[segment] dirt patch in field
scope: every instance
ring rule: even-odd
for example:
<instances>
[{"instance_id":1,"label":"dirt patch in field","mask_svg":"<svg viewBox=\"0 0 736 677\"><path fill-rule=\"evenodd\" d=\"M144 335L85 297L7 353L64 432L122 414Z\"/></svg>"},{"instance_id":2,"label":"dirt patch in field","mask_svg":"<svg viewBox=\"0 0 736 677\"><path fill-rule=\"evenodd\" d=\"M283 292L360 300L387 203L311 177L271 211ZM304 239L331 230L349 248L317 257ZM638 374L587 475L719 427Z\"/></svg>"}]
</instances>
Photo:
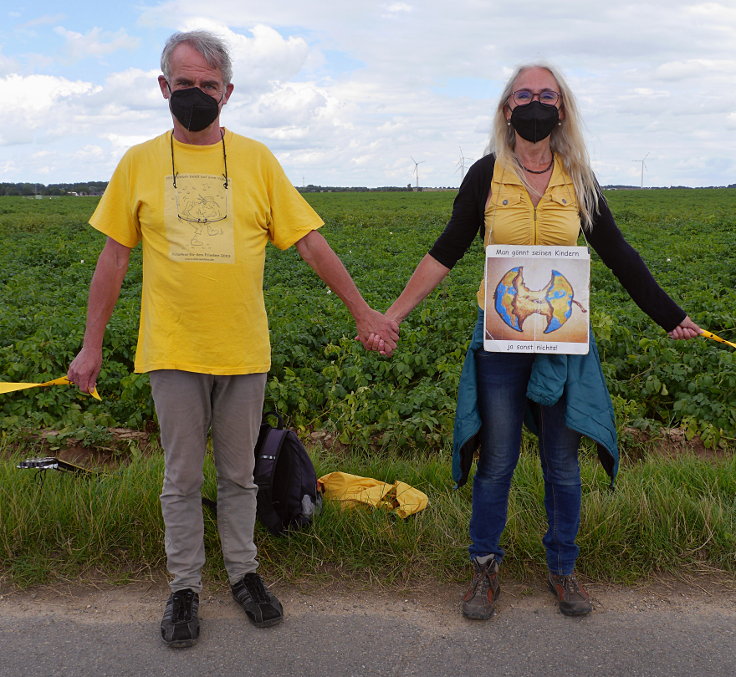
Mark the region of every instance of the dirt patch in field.
<instances>
[{"instance_id":1,"label":"dirt patch in field","mask_svg":"<svg viewBox=\"0 0 736 677\"><path fill-rule=\"evenodd\" d=\"M733 454L733 450L706 447L700 437L696 435L689 440L686 433L682 428L662 428L654 432L646 431L635 428L627 427L622 430L622 444L628 456L637 459L641 459L651 454L668 458L676 458L685 455L693 455L699 458L708 459L724 458Z\"/></svg>"},{"instance_id":2,"label":"dirt patch in field","mask_svg":"<svg viewBox=\"0 0 736 677\"><path fill-rule=\"evenodd\" d=\"M49 458L57 459L77 467L81 471L95 471L115 469L130 460L132 448L145 455L160 449L157 431L140 431L123 428L108 428L100 435L101 439L93 443L86 443L84 439L55 430L44 430L37 434L27 434L12 441L5 447L4 456L8 457L12 456L34 461Z\"/></svg>"},{"instance_id":3,"label":"dirt patch in field","mask_svg":"<svg viewBox=\"0 0 736 677\"><path fill-rule=\"evenodd\" d=\"M109 428L100 436L105 438L94 443L54 430L45 430L37 434L28 433L25 437L10 442L5 448L5 455L26 455L38 458L45 457L54 457L89 470L111 469L129 460L132 447L144 454L160 451L157 427L152 422L146 430L141 431L124 428ZM733 454L733 449L707 448L698 436L688 439L685 431L680 428L662 428L656 431L648 431L627 427L621 431L622 455L635 460L641 460L650 454L668 458L675 458L690 455L705 459L725 458ZM348 447L339 441L338 436L333 432L317 430L302 435L303 442L309 446L322 447L335 453L348 452Z\"/></svg>"}]
</instances>

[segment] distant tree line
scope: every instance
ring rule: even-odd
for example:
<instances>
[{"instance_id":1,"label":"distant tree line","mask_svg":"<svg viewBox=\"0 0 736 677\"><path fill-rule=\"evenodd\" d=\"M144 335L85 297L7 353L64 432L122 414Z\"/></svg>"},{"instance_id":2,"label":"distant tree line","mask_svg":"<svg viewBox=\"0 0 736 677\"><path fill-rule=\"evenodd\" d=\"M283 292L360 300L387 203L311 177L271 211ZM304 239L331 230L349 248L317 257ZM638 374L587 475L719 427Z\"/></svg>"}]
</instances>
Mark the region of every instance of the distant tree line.
<instances>
[{"instance_id":1,"label":"distant tree line","mask_svg":"<svg viewBox=\"0 0 736 677\"><path fill-rule=\"evenodd\" d=\"M387 186L375 188L370 188L362 186L355 187L337 186L324 186L309 184L310 185L297 187L299 191L304 193L321 192L366 192L381 191L385 192L392 191L410 191L414 189L410 185L406 186Z\"/></svg>"},{"instance_id":2,"label":"distant tree line","mask_svg":"<svg viewBox=\"0 0 736 677\"><path fill-rule=\"evenodd\" d=\"M631 185L620 185L612 184L601 186L605 190L638 190L643 189L639 186ZM692 186L676 185L670 186L647 186L642 190L657 190L680 189L695 189ZM736 184L730 184L726 186L722 185L704 186L699 186L698 188L716 189L719 188L736 188Z\"/></svg>"},{"instance_id":3,"label":"distant tree line","mask_svg":"<svg viewBox=\"0 0 736 677\"><path fill-rule=\"evenodd\" d=\"M102 195L107 185L107 181L87 181L89 182L63 183L45 185L38 183L21 182L15 183L0 183L0 196L54 196L73 195L96 196ZM362 186L323 186L310 184L306 186L297 187L299 191L304 193L323 192L394 192L399 191L410 192L416 190L411 184L404 186L385 186L373 188ZM604 185L604 190L639 190L640 186L626 185ZM649 187L645 189L679 189L692 188L688 186L671 186L667 187ZM736 183L725 186L707 186L703 188L736 188ZM425 188L424 190L437 190ZM423 190L420 186L419 191Z\"/></svg>"},{"instance_id":4,"label":"distant tree line","mask_svg":"<svg viewBox=\"0 0 736 677\"><path fill-rule=\"evenodd\" d=\"M52 184L46 185L38 183L18 182L20 183L0 183L0 195L15 196L32 196L36 195L49 196L58 196L74 194L79 195L102 195L107 185L107 181L87 181L89 182L66 183Z\"/></svg>"}]
</instances>

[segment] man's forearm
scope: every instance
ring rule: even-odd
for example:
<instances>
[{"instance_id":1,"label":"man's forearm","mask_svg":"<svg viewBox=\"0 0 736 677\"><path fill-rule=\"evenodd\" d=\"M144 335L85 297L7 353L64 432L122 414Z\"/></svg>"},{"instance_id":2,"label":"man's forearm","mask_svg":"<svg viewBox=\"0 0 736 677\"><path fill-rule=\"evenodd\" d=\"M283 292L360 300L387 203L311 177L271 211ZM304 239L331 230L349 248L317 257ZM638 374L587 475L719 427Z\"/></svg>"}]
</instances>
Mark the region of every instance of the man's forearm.
<instances>
[{"instance_id":1,"label":"man's forearm","mask_svg":"<svg viewBox=\"0 0 736 677\"><path fill-rule=\"evenodd\" d=\"M130 249L109 238L98 259L90 286L86 325L83 346L95 349L101 348L106 328L118 299L123 281L128 268L130 253Z\"/></svg>"},{"instance_id":2,"label":"man's forearm","mask_svg":"<svg viewBox=\"0 0 736 677\"><path fill-rule=\"evenodd\" d=\"M370 307L363 298L353 280L341 261L320 233L312 231L295 244L300 255L327 285L344 303L355 320L359 340L365 345L372 333L381 336L393 350L399 337L398 324Z\"/></svg>"},{"instance_id":3,"label":"man's forearm","mask_svg":"<svg viewBox=\"0 0 736 677\"><path fill-rule=\"evenodd\" d=\"M90 392L94 390L102 362L102 343L106 327L118 298L129 263L130 249L109 238L98 259L90 287L86 326L82 348L70 365L67 374L70 381L77 384L81 391Z\"/></svg>"},{"instance_id":4,"label":"man's forearm","mask_svg":"<svg viewBox=\"0 0 736 677\"><path fill-rule=\"evenodd\" d=\"M321 234L314 230L295 244L300 255L333 292L342 300L355 319L371 309L363 298L353 280L343 264Z\"/></svg>"}]
</instances>

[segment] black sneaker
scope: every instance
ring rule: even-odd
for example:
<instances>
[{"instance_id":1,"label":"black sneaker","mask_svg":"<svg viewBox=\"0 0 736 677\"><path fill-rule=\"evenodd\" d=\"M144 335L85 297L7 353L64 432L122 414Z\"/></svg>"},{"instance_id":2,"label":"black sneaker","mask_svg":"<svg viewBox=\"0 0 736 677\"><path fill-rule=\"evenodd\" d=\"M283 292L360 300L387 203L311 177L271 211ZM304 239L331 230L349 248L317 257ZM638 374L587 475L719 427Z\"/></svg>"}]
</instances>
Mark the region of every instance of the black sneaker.
<instances>
[{"instance_id":1,"label":"black sneaker","mask_svg":"<svg viewBox=\"0 0 736 677\"><path fill-rule=\"evenodd\" d=\"M556 575L550 573L548 577L548 586L557 598L560 611L564 614L570 616L581 616L589 614L593 608L589 594L585 589L582 584L577 581L574 574L564 576Z\"/></svg>"},{"instance_id":2,"label":"black sneaker","mask_svg":"<svg viewBox=\"0 0 736 677\"><path fill-rule=\"evenodd\" d=\"M195 644L199 635L198 607L199 603L198 594L190 589L184 589L172 593L167 601L164 615L161 624L161 632L163 641L169 646L175 648L189 647Z\"/></svg>"},{"instance_id":3,"label":"black sneaker","mask_svg":"<svg viewBox=\"0 0 736 677\"><path fill-rule=\"evenodd\" d=\"M281 622L283 618L283 609L281 604L275 596L264 587L262 580L257 573L248 573L238 582L231 586L233 597L244 610L249 619L255 626L260 628L272 626Z\"/></svg>"},{"instance_id":4,"label":"black sneaker","mask_svg":"<svg viewBox=\"0 0 736 677\"><path fill-rule=\"evenodd\" d=\"M495 557L493 557L481 564L476 558L472 558L473 570L473 577L469 588L463 597L462 612L465 617L474 620L486 620L492 617L495 610L495 604L500 595L500 587L498 579L499 564Z\"/></svg>"}]
</instances>

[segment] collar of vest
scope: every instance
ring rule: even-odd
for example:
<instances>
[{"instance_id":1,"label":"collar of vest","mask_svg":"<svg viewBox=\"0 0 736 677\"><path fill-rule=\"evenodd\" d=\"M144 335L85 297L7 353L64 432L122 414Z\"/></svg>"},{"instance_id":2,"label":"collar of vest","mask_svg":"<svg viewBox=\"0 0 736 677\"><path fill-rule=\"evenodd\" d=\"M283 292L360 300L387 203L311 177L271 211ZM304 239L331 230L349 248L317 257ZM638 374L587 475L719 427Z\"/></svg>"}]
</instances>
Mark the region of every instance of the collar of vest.
<instances>
[{"instance_id":1,"label":"collar of vest","mask_svg":"<svg viewBox=\"0 0 736 677\"><path fill-rule=\"evenodd\" d=\"M521 179L516 173L510 165L496 162L494 166L493 177L493 181L507 185L516 185L525 187ZM564 169L556 153L554 156L554 162L548 188L558 186L571 184L572 180Z\"/></svg>"}]
</instances>

